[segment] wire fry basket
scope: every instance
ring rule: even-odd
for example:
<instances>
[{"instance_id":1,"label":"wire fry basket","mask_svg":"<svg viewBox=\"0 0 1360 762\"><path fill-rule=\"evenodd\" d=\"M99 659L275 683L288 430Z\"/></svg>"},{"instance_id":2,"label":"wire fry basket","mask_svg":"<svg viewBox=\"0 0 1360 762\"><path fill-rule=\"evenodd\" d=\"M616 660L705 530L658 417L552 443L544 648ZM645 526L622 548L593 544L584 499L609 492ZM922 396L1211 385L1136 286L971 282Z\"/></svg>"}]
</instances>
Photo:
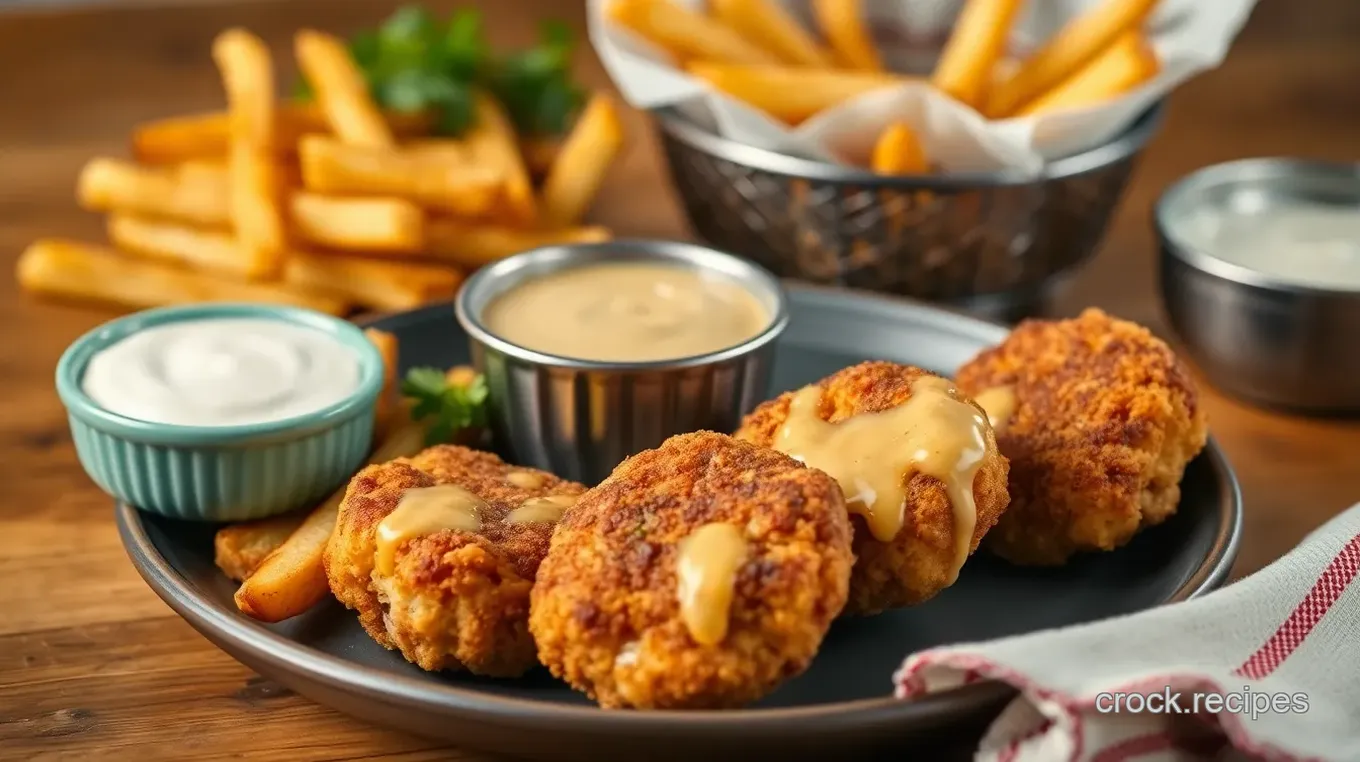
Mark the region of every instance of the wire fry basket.
<instances>
[{"instance_id":1,"label":"wire fry basket","mask_svg":"<svg viewBox=\"0 0 1360 762\"><path fill-rule=\"evenodd\" d=\"M1041 301L1054 282L1093 254L1121 197L1138 156L1161 123L1162 107L1158 104L1108 144L1050 163L1038 178L1005 172L889 177L854 168L786 156L719 137L670 108L654 111L672 176L694 231L715 247L748 257L783 277L907 296L1007 315L1022 313Z\"/></svg>"}]
</instances>

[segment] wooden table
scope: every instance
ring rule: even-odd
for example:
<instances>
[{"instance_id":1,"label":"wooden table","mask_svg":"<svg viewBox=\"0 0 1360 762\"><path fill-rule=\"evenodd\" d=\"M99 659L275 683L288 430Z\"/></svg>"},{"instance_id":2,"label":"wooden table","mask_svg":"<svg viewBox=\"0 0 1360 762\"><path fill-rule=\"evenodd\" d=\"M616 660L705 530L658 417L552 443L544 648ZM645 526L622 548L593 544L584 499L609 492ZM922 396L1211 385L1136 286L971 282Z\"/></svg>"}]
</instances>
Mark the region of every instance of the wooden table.
<instances>
[{"instance_id":1,"label":"wooden table","mask_svg":"<svg viewBox=\"0 0 1360 762\"><path fill-rule=\"evenodd\" d=\"M102 239L101 220L74 207L73 186L77 170L91 155L123 153L130 126L153 117L221 106L220 85L207 53L211 36L228 25L246 25L270 40L291 77L290 34L301 25L320 25L344 32L374 21L391 9L389 1L306 0L288 3L208 2L181 7L71 10L0 14L0 104L0 373L0 486L0 758L206 759L240 755L256 760L489 759L362 724L300 698L253 675L198 636L147 589L126 559L113 526L109 501L81 473L52 383L54 363L71 339L111 316L107 311L35 303L17 294L11 266L21 248L41 235ZM1352 0L1264 1L1227 65L1183 88L1173 100L1165 130L1146 156L1104 246L1056 309L1070 315L1089 303L1162 329L1153 283L1154 244L1148 225L1150 205L1163 186L1200 165L1250 155L1297 154L1344 160L1360 159L1359 123L1360 5ZM1246 532L1236 572L1249 574L1285 552L1312 529L1360 497L1354 452L1360 445L1360 424L1292 418L1252 409L1211 392L1207 397L1213 430L1237 469L1246 497ZM631 147L597 206L597 219L626 234L684 236L680 212L666 185L655 141L641 115L631 115ZM506 44L527 42L534 18L565 15L580 25L580 3L573 0L506 0L485 4L493 36ZM590 82L604 83L603 71L586 50L580 64Z\"/></svg>"}]
</instances>

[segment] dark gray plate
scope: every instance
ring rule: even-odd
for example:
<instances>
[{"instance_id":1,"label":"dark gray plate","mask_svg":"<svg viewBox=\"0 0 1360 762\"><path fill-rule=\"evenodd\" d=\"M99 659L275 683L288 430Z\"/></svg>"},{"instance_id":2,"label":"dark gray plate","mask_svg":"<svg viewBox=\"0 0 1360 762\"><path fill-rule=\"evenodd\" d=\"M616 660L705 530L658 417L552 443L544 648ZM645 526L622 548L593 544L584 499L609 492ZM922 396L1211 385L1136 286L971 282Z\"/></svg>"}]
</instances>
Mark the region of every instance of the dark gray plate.
<instances>
[{"instance_id":1,"label":"dark gray plate","mask_svg":"<svg viewBox=\"0 0 1360 762\"><path fill-rule=\"evenodd\" d=\"M369 640L352 615L333 602L285 623L266 627L239 614L231 603L235 586L213 567L212 526L182 523L119 506L118 525L134 564L155 591L208 639L253 669L317 701L362 718L469 747L547 760L828 758L886 748L901 750L984 723L1012 694L1005 686L987 682L919 701L899 702L891 698L891 675L906 654L936 644L996 637L1119 615L1202 594L1224 582L1236 552L1241 518L1240 497L1234 475L1214 441L1186 471L1179 514L1116 552L1090 556L1053 570L1017 569L982 554L969 561L956 584L923 606L835 624L812 667L751 709L715 712L604 712L542 671L518 681L491 681L460 674L427 674ZM1003 328L920 305L847 292L791 287L792 323L780 343L771 394L792 389L864 359L890 359L948 373L1007 333ZM405 364L446 366L468 361L466 342L448 305L380 319L374 324L399 334Z\"/></svg>"}]
</instances>

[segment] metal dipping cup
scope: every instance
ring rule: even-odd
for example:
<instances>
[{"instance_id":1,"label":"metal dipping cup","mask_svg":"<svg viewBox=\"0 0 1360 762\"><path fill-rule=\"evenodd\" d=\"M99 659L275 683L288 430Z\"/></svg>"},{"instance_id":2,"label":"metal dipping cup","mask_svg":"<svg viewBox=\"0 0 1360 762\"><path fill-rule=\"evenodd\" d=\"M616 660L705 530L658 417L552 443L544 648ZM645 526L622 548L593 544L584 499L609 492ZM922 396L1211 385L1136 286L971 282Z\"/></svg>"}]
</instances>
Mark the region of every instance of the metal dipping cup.
<instances>
[{"instance_id":1,"label":"metal dipping cup","mask_svg":"<svg viewBox=\"0 0 1360 762\"><path fill-rule=\"evenodd\" d=\"M513 461L590 485L601 482L625 457L656 446L672 435L701 430L731 432L739 426L741 417L765 398L777 339L789 322L786 298L777 277L749 261L696 244L647 240L618 240L600 243L548 246L512 256L478 270L463 286L455 303L456 317L470 338L472 359L488 384L488 417L499 450ZM764 330L740 344L698 356L646 362L604 362L556 356L521 347L493 334L481 320L484 309L498 296L529 280L569 268L608 262L653 262L701 271L743 286L762 304L770 318Z\"/></svg>"},{"instance_id":2,"label":"metal dipping cup","mask_svg":"<svg viewBox=\"0 0 1360 762\"><path fill-rule=\"evenodd\" d=\"M1257 214L1267 214L1282 201L1305 200L1360 212L1360 165L1287 158L1255 158L1215 165L1197 171L1166 190L1154 209L1153 219L1160 245L1160 291L1169 320L1193 360L1217 388L1250 402L1297 413L1322 416L1353 416L1360 413L1360 352L1356 352L1356 336L1360 334L1360 289L1305 285L1220 259L1214 251L1201 249L1182 232L1197 213L1222 211L1246 200Z\"/></svg>"}]
</instances>

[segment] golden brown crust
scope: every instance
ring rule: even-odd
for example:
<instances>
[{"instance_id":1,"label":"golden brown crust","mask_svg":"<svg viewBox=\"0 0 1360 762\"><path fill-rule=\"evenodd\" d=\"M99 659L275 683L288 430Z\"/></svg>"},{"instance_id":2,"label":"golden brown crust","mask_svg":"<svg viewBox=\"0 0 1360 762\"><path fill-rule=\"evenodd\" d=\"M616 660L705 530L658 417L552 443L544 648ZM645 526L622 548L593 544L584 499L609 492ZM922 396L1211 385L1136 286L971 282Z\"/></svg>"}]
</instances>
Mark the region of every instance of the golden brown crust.
<instances>
[{"instance_id":1,"label":"golden brown crust","mask_svg":"<svg viewBox=\"0 0 1360 762\"><path fill-rule=\"evenodd\" d=\"M1011 459L1010 484L1012 505L988 539L988 549L1014 562L1029 565L1057 565L1079 551L1111 550L1125 544L1140 528L1159 523L1175 513L1184 466L1203 448L1207 437L1206 417L1192 377L1170 348L1142 327L1091 308L1075 319L1060 321L1029 320L1021 323L1001 345L983 352L959 370L957 384L971 395L998 386L1013 386L1017 403L1015 414L997 437L1002 451Z\"/></svg>"},{"instance_id":2,"label":"golden brown crust","mask_svg":"<svg viewBox=\"0 0 1360 762\"><path fill-rule=\"evenodd\" d=\"M363 628L382 646L399 649L407 659L428 670L463 669L490 676L517 676L535 665L535 650L527 629L529 592L553 530L552 524L512 524L504 521L506 515L526 499L550 495L580 495L585 487L539 471L543 483L530 490L505 480L511 471L533 471L506 464L492 454L452 445L428 448L414 457L366 467L351 480L323 560L332 592L346 606L357 611ZM480 496L487 504L479 534L447 531L407 541L398 548L394 573L388 576L373 571L376 526L394 510L405 489L438 485L454 483Z\"/></svg>"},{"instance_id":3,"label":"golden brown crust","mask_svg":"<svg viewBox=\"0 0 1360 762\"><path fill-rule=\"evenodd\" d=\"M876 541L860 516L853 516L855 562L846 614L872 614L891 608L923 603L948 585L956 555L953 508L942 481L917 472L906 483L908 499L904 526L892 543ZM913 381L931 373L915 367L879 361L848 367L816 383L824 391L819 416L832 424L860 413L882 412L910 400ZM986 454L973 482L977 514L970 554L1006 509L1008 502L1006 484L1008 467L989 428ZM764 403L745 418L735 437L761 445L772 446L778 431L787 418L793 391Z\"/></svg>"},{"instance_id":4,"label":"golden brown crust","mask_svg":"<svg viewBox=\"0 0 1360 762\"><path fill-rule=\"evenodd\" d=\"M812 659L828 627L845 602L852 561L849 524L841 493L831 478L782 454L709 431L677 436L620 464L608 479L587 493L559 524L533 590L530 624L542 661L553 673L608 707L669 708L715 708L742 705L763 696L783 680L802 672ZM716 646L697 645L680 619L675 568L678 543L697 528L713 521L741 526L748 543L747 560L739 570L726 638Z\"/></svg>"}]
</instances>

